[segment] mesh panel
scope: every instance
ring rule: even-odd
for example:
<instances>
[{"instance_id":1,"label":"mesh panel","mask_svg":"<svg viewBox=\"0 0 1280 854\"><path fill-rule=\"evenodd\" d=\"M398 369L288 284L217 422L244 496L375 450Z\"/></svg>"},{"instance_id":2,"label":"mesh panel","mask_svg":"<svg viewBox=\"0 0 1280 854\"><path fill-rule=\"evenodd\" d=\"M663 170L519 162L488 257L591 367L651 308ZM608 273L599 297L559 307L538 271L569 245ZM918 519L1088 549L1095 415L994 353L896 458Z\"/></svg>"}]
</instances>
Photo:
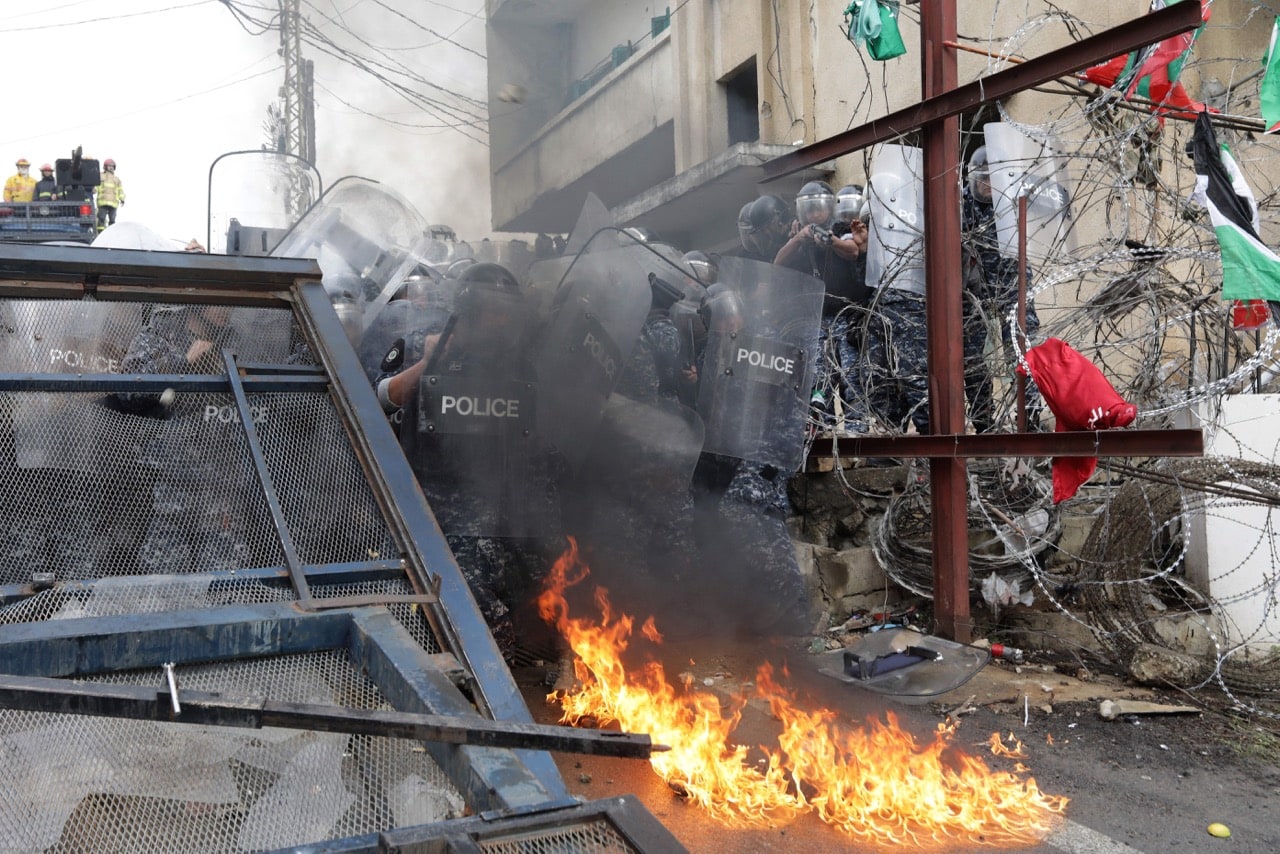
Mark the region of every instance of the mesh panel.
<instances>
[{"instance_id":1,"label":"mesh panel","mask_svg":"<svg viewBox=\"0 0 1280 854\"><path fill-rule=\"evenodd\" d=\"M47 572L58 584L0 609L0 625L294 601L288 579L244 577L243 570L283 567L285 558L232 393L178 392L172 395L143 389L125 394L0 392L0 584L24 584ZM247 730L0 710L0 755L8 772L0 783L0 830L5 846L22 850L221 851L272 849L445 820L464 813L464 802L420 744L404 740L275 729ZM73 301L0 301L0 371L12 373L133 374L222 374L221 348L232 349L241 362L306 364L313 361L288 310L151 306ZM395 560L403 554L384 519L327 391L248 394L249 410L284 521L303 565ZM183 689L366 709L389 708L376 689L339 651L178 668ZM412 594L407 577L325 585L312 580L314 598ZM442 651L420 607L397 603L388 607L426 653ZM101 680L160 687L161 672L104 675Z\"/></svg>"},{"instance_id":2,"label":"mesh panel","mask_svg":"<svg viewBox=\"0 0 1280 854\"><path fill-rule=\"evenodd\" d=\"M27 583L34 573L50 573L60 581L119 575L198 572L284 565L284 555L249 452L233 394L179 393L164 407L156 394L50 394L25 392L0 395L0 511L7 523L0 532L0 583ZM225 323L212 333L203 309L82 301L11 300L0 303L0 351L7 371L20 372L224 373L215 348L226 346L250 361L310 362L291 314L282 309L221 309ZM303 563L322 564L399 556L330 398L318 392L250 395L249 408L285 518ZM216 347L193 361L187 357L201 335L216 338Z\"/></svg>"},{"instance_id":3,"label":"mesh panel","mask_svg":"<svg viewBox=\"0 0 1280 854\"><path fill-rule=\"evenodd\" d=\"M421 745L407 740L269 728L250 730L37 713L0 711L0 744L7 771L0 783L0 827L6 846L22 850L81 851L233 851L269 849L369 833L392 827L441 821L464 813L463 800ZM375 687L356 670L342 652L329 651L232 663L179 667L179 682L184 689L263 695L282 701L332 704L361 709L388 708ZM163 675L153 671L112 675L103 682L161 686Z\"/></svg>"},{"instance_id":4,"label":"mesh panel","mask_svg":"<svg viewBox=\"0 0 1280 854\"><path fill-rule=\"evenodd\" d=\"M479 840L477 844L480 849L491 854L616 854L629 854L638 850L627 842L608 821L602 819L570 827L561 827L522 833L504 837Z\"/></svg>"}]
</instances>

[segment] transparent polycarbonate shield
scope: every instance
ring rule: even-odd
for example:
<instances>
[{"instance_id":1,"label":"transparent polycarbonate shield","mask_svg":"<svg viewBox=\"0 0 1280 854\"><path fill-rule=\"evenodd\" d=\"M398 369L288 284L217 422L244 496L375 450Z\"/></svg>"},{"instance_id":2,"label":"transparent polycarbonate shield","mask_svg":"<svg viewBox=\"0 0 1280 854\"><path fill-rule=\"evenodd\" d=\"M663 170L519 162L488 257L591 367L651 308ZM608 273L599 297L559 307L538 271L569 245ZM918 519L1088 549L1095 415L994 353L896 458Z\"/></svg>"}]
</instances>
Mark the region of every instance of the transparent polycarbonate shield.
<instances>
[{"instance_id":1,"label":"transparent polycarbonate shield","mask_svg":"<svg viewBox=\"0 0 1280 854\"><path fill-rule=\"evenodd\" d=\"M254 247L242 246L237 254L266 255L284 233L306 213L321 194L321 179L315 167L299 157L268 151L231 152L218 158L210 169L209 188L209 227L206 246L210 253L228 254L228 238L234 240L238 231L241 240L254 242Z\"/></svg>"},{"instance_id":2,"label":"transparent polycarbonate shield","mask_svg":"<svg viewBox=\"0 0 1280 854\"><path fill-rule=\"evenodd\" d=\"M316 259L323 273L324 286L331 296L349 294L359 307L365 331L371 327L386 304L396 296L407 279L425 260L425 252L430 240L426 233L427 224L409 202L388 187L366 179L348 177L328 189L270 254L276 257L299 257Z\"/></svg>"},{"instance_id":3,"label":"transparent polycarbonate shield","mask_svg":"<svg viewBox=\"0 0 1280 854\"><path fill-rule=\"evenodd\" d=\"M1074 250L1076 237L1073 225L1071 182L1061 148L1053 138L1033 139L1008 123L986 123L983 128L988 157L992 197L1001 254L1010 258L1018 258L1018 199L1025 196L1027 200L1027 256L1031 263L1042 263L1052 257L1070 254Z\"/></svg>"},{"instance_id":4,"label":"transparent polycarbonate shield","mask_svg":"<svg viewBox=\"0 0 1280 854\"><path fill-rule=\"evenodd\" d=\"M716 293L708 293L709 327L700 376L698 411L706 425L704 451L794 471L802 464L807 406L814 379L815 363L824 288L821 280L783 267L732 257L722 259Z\"/></svg>"},{"instance_id":5,"label":"transparent polycarbonate shield","mask_svg":"<svg viewBox=\"0 0 1280 854\"><path fill-rule=\"evenodd\" d=\"M7 372L74 374L118 374L124 352L140 321L136 308L120 303L105 303L86 298L78 301L56 300L14 300L5 302L5 334L0 339L0 356ZM100 413L93 402L82 396L60 395L23 395L14 402L12 426L17 463L23 469L60 469L88 474L98 472L98 443L93 439L99 433Z\"/></svg>"},{"instance_id":6,"label":"transparent polycarbonate shield","mask_svg":"<svg viewBox=\"0 0 1280 854\"><path fill-rule=\"evenodd\" d=\"M460 284L456 278L442 278L432 270L409 276L403 297L390 301L364 334L356 349L362 367L371 381L412 365L424 356L424 341L430 336L441 333L453 311L453 306Z\"/></svg>"},{"instance_id":7,"label":"transparent polycarbonate shield","mask_svg":"<svg viewBox=\"0 0 1280 854\"><path fill-rule=\"evenodd\" d=\"M963 685L990 661L988 650L921 633L911 629L886 629L866 635L852 646L824 655L819 665L820 672L863 689L888 696L906 704L920 704Z\"/></svg>"},{"instance_id":8,"label":"transparent polycarbonate shield","mask_svg":"<svg viewBox=\"0 0 1280 854\"><path fill-rule=\"evenodd\" d=\"M872 161L871 177L866 190L870 209L866 278L869 287L888 287L920 294L925 294L923 247L924 214L923 201L923 161L921 148L887 143L876 149Z\"/></svg>"},{"instance_id":9,"label":"transparent polycarbonate shield","mask_svg":"<svg viewBox=\"0 0 1280 854\"><path fill-rule=\"evenodd\" d=\"M652 301L648 275L657 259L646 246L613 226L602 204L594 211L604 219L593 219L586 207L575 231L591 234L582 241L582 250L569 257L559 282L552 286L548 277L535 301L547 303L544 327L539 337L534 360L540 383L537 418L546 436L552 440L572 470L580 467L599 423L605 402L616 384L636 342ZM557 270L563 258L543 270Z\"/></svg>"},{"instance_id":10,"label":"transparent polycarbonate shield","mask_svg":"<svg viewBox=\"0 0 1280 854\"><path fill-rule=\"evenodd\" d=\"M620 487L635 495L670 496L687 488L703 447L705 428L696 411L675 402L658 398L643 402L615 393L606 404L601 425L585 469L590 479L601 482L617 479Z\"/></svg>"},{"instance_id":11,"label":"transparent polycarbonate shield","mask_svg":"<svg viewBox=\"0 0 1280 854\"><path fill-rule=\"evenodd\" d=\"M529 360L530 317L519 289L469 282L458 296L457 309L423 365L399 432L403 448L446 535L466 536L537 537L552 535L556 510L550 458L537 416L538 391Z\"/></svg>"},{"instance_id":12,"label":"transparent polycarbonate shield","mask_svg":"<svg viewBox=\"0 0 1280 854\"><path fill-rule=\"evenodd\" d=\"M576 255L584 249L589 241L593 240L602 228L614 227L616 223L605 204L593 193L588 193L574 227L567 238L563 255L570 256Z\"/></svg>"}]
</instances>

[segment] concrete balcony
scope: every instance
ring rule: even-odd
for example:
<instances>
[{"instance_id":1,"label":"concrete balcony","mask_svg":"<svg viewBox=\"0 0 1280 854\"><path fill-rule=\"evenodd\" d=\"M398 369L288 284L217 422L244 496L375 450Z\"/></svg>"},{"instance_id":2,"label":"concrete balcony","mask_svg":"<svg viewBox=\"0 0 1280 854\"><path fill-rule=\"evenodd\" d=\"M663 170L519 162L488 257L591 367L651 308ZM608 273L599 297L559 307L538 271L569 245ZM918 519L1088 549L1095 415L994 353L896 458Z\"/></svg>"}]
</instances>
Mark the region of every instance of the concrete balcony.
<instances>
[{"instance_id":1,"label":"concrete balcony","mask_svg":"<svg viewBox=\"0 0 1280 854\"><path fill-rule=\"evenodd\" d=\"M674 136L675 80L669 31L645 44L561 109L526 141L513 147L510 140L494 140L494 148L513 152L502 162L493 162L493 222L496 230L561 232L570 231L588 191L596 193L606 205L614 206L675 175ZM522 0L490 1L491 15Z\"/></svg>"}]
</instances>

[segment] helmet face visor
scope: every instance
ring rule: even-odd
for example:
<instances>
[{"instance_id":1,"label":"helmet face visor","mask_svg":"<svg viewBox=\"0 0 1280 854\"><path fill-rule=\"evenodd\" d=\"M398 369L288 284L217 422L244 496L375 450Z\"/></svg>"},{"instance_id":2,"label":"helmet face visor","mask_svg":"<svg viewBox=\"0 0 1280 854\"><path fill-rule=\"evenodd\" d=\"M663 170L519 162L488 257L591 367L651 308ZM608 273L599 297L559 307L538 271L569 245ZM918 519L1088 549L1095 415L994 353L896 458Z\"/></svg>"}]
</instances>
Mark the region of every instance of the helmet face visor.
<instances>
[{"instance_id":1,"label":"helmet face visor","mask_svg":"<svg viewBox=\"0 0 1280 854\"><path fill-rule=\"evenodd\" d=\"M802 224L811 224L825 225L831 222L836 208L836 200L834 196L825 194L821 195L797 197L796 206L797 217Z\"/></svg>"},{"instance_id":2,"label":"helmet face visor","mask_svg":"<svg viewBox=\"0 0 1280 854\"><path fill-rule=\"evenodd\" d=\"M988 157L985 146L976 150L970 159L968 166L968 186L972 195L981 202L990 202L992 198Z\"/></svg>"},{"instance_id":3,"label":"helmet face visor","mask_svg":"<svg viewBox=\"0 0 1280 854\"><path fill-rule=\"evenodd\" d=\"M865 201L865 196L861 192L851 193L838 196L834 214L836 221L849 223L860 217Z\"/></svg>"}]
</instances>

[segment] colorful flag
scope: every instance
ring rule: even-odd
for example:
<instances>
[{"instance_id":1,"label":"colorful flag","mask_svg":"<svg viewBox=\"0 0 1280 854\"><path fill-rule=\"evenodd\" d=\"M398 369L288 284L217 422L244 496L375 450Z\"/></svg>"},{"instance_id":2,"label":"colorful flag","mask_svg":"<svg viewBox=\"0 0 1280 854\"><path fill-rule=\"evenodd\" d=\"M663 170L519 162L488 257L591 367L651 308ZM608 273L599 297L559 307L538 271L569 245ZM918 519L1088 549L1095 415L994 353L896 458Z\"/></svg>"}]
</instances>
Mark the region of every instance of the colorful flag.
<instances>
[{"instance_id":1,"label":"colorful flag","mask_svg":"<svg viewBox=\"0 0 1280 854\"><path fill-rule=\"evenodd\" d=\"M1256 202L1227 145L1217 143L1213 125L1206 112L1197 118L1190 148L1195 163L1196 185L1191 198L1208 209L1220 247L1223 284L1222 298L1226 300L1244 300L1263 299L1273 302L1280 300L1280 256L1263 244L1259 236L1259 222Z\"/></svg>"},{"instance_id":2,"label":"colorful flag","mask_svg":"<svg viewBox=\"0 0 1280 854\"><path fill-rule=\"evenodd\" d=\"M1280 15L1273 24L1273 28L1269 45L1263 60L1264 74L1260 89L1261 114L1268 134L1280 131L1280 66L1280 56L1277 56L1277 43L1280 32Z\"/></svg>"},{"instance_id":3,"label":"colorful flag","mask_svg":"<svg viewBox=\"0 0 1280 854\"><path fill-rule=\"evenodd\" d=\"M1080 73L1084 79L1097 85L1122 90L1126 99L1136 96L1154 102L1153 112L1159 115L1168 114L1190 119L1207 110L1218 112L1191 98L1178 79L1197 37L1204 28L1203 23L1197 30L1168 38L1159 43L1091 67ZM1211 13L1209 0L1201 0L1202 22L1207 22ZM1153 0L1152 11L1164 8L1168 3L1164 0Z\"/></svg>"}]
</instances>

